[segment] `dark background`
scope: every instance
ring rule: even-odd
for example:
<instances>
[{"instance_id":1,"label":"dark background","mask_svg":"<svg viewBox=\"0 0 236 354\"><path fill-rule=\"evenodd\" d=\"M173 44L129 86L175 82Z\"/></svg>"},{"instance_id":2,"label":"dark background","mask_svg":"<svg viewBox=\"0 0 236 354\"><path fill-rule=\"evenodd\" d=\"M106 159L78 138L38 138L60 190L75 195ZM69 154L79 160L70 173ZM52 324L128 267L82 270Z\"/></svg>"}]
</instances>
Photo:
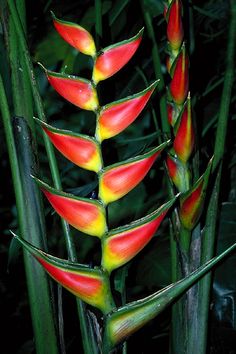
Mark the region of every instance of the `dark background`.
<instances>
[{"instance_id":1,"label":"dark background","mask_svg":"<svg viewBox=\"0 0 236 354\"><path fill-rule=\"evenodd\" d=\"M144 25L143 14L138 1L103 1L103 38L96 37L94 25L95 21L94 1L67 1L32 1L26 1L29 48L35 63L35 69L49 123L58 127L92 135L94 132L95 122L93 114L78 109L65 101L50 88L42 72L36 64L38 60L47 68L58 71L64 68L67 73L73 73L90 79L92 64L88 57L77 53L62 40L54 29L49 10L53 10L57 17L79 23L90 31L101 48L132 36ZM190 86L195 119L197 124L200 158L200 168L202 172L213 152L216 124L224 78L226 45L228 37L229 4L226 0L206 1L194 1L194 6L184 0L185 16L185 34L190 55ZM1 354L23 354L34 353L34 347L21 249L11 243L10 229L17 233L17 224L15 202L3 129L0 121L0 236L0 273ZM235 345L236 315L235 309L236 287L235 255L217 270L214 280L214 288L210 314L209 346L208 352L212 354L231 354L236 353ZM170 268L167 220L148 246L127 267L127 302L146 296L170 283ZM218 250L222 250L235 241L236 210L236 125L235 104L236 92L234 87L229 123L222 182L221 205L219 224ZM155 79L151 54L152 46L145 30L142 44L132 60L117 75L99 85L100 103L105 104L139 91L143 89ZM167 198L166 186L163 180L163 170L159 162L144 181L122 201L113 203L109 208L109 223L112 228L139 218ZM155 127L151 113L151 108L155 109L159 122L159 98L155 93L150 104L137 121L117 137L103 144L106 165L137 155L147 147L155 145ZM170 310L168 310L129 339L128 347L130 352L138 353L168 353ZM94 175L77 168L57 154L64 190L88 197L96 184ZM63 291L65 342L67 354L81 353L79 328L73 296ZM45 201L47 235L51 253L60 257L66 257L65 245L61 233L59 219L53 212ZM169 77L165 70L165 33L166 27L162 14L162 3L158 0L145 1L153 16L153 24L162 61L164 77L168 85ZM99 243L93 238L85 237L73 229L80 262L85 263L99 264L100 256ZM46 180L50 182L50 175L47 161L39 130L38 139L40 174ZM1 29L0 34L0 69L6 77L8 65ZM119 290L119 271L115 279L116 288ZM119 291L115 294L120 299Z\"/></svg>"}]
</instances>

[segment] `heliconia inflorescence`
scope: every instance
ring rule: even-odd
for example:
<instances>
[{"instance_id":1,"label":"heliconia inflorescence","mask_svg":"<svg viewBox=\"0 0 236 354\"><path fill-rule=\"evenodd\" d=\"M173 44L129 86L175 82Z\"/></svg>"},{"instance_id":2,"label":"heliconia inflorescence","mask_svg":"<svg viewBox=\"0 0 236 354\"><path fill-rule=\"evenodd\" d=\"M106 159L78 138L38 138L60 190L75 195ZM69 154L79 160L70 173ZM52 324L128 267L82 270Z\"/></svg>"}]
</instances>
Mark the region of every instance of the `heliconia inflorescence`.
<instances>
[{"instance_id":1,"label":"heliconia inflorescence","mask_svg":"<svg viewBox=\"0 0 236 354\"><path fill-rule=\"evenodd\" d=\"M195 143L195 131L194 127L189 88L189 59L185 42L184 41L184 34L182 18L183 9L181 0L171 0L165 5L164 14L167 24L167 36L168 42L166 66L171 78L168 90L168 94L167 111L168 121L172 128L173 136L173 144L166 160L166 164L169 176L177 190L184 194L180 197L179 218L181 227L191 231L199 220L203 206L207 183L205 173L191 188L192 182L191 169L190 171L189 162L194 151Z\"/></svg>"},{"instance_id":2,"label":"heliconia inflorescence","mask_svg":"<svg viewBox=\"0 0 236 354\"><path fill-rule=\"evenodd\" d=\"M106 212L106 205L123 197L138 185L145 177L162 151L169 145L170 141L165 142L138 156L104 167L103 162L102 149L101 144L103 140L112 138L127 128L140 114L147 104L157 85L158 80L142 91L104 106L100 106L96 86L98 82L109 78L122 68L132 57L138 48L142 38L143 29L135 36L105 48L97 52L93 38L87 30L76 24L58 19L53 15L54 26L62 38L82 53L91 56L94 61L91 81L77 76L54 72L46 69L41 65L51 86L65 99L81 109L92 111L96 114L96 128L94 137L56 128L35 118L44 133L63 156L79 167L97 173L98 187L98 199L79 197L56 189L35 177L34 178L39 187L57 214L82 233L100 238L102 250L101 268L83 266L53 257L48 254L21 240L20 242L31 252L50 275L58 282L74 294L89 304L99 308L102 312L107 313L114 304L113 298L110 290L109 273L132 259L137 253L141 251L154 235L166 214L177 198L174 198L148 215L125 226L112 230L108 230L108 222Z\"/></svg>"},{"instance_id":3,"label":"heliconia inflorescence","mask_svg":"<svg viewBox=\"0 0 236 354\"><path fill-rule=\"evenodd\" d=\"M143 28L135 36L97 51L93 37L86 29L74 23L57 19L53 13L53 23L60 36L73 47L82 53L93 58L93 66L91 81L77 76L54 72L43 68L49 83L64 99L81 109L91 111L96 114L95 136L90 136L56 128L46 123L36 119L44 133L63 156L79 167L96 174L98 184L97 199L79 197L51 187L44 182L33 176L40 189L57 214L82 233L99 238L101 243L101 265L97 268L57 258L35 247L24 240L16 236L19 241L37 260L52 278L72 293L87 303L101 310L104 315L105 323L103 337L105 354L111 353L112 348L153 318L206 271L203 267L182 280L139 301L117 308L110 287L110 273L133 259L153 238L164 218L179 196L178 194L172 199L161 206L153 208L147 215L126 225L109 230L107 216L107 205L124 197L144 179L163 150L170 146L171 140L166 141L142 154L107 166L103 165L102 146L103 140L112 138L123 131L134 122L148 103L158 83L158 80L142 91L100 107L97 91L97 84L118 72L132 57L142 41ZM212 162L210 162L205 172L191 188L190 185L190 172L187 165L193 153L195 140L189 90L189 60L185 45L182 18L182 5L180 0L169 0L164 13L167 24L168 52L167 69L171 77L167 107L169 123L173 129L173 144L167 155L166 164L171 180L180 193L179 219L183 227L191 231L199 220L204 200ZM206 266L210 269L216 260Z\"/></svg>"}]
</instances>

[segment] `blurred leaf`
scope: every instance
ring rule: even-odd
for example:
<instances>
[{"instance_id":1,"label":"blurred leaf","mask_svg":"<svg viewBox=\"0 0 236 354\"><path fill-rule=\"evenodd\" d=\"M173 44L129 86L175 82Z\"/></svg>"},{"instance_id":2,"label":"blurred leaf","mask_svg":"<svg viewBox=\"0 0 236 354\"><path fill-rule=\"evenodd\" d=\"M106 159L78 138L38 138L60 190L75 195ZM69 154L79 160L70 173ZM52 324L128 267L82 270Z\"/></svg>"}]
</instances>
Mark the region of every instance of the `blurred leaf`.
<instances>
[{"instance_id":1,"label":"blurred leaf","mask_svg":"<svg viewBox=\"0 0 236 354\"><path fill-rule=\"evenodd\" d=\"M116 0L115 3L113 2L112 8L109 14L109 25L111 26L117 19L124 10L123 11L129 2L129 0Z\"/></svg>"},{"instance_id":2,"label":"blurred leaf","mask_svg":"<svg viewBox=\"0 0 236 354\"><path fill-rule=\"evenodd\" d=\"M235 253L221 265L217 269L215 273L213 288L214 288L214 313L217 320L220 326L225 326L236 330L236 310L235 306L236 300L236 255ZM217 247L217 254L219 254L227 247L235 242L236 238L236 203L231 203L227 202L222 205L220 220L219 237Z\"/></svg>"},{"instance_id":3,"label":"blurred leaf","mask_svg":"<svg viewBox=\"0 0 236 354\"><path fill-rule=\"evenodd\" d=\"M136 282L140 285L151 290L161 288L167 286L171 281L171 271L170 266L171 262L170 255L170 251L169 238L163 235L159 229L156 236L150 245L145 253L140 256L135 265L136 269Z\"/></svg>"},{"instance_id":4,"label":"blurred leaf","mask_svg":"<svg viewBox=\"0 0 236 354\"><path fill-rule=\"evenodd\" d=\"M150 15L153 17L155 17L159 15L162 15L164 11L164 1L158 0L144 0L144 5L147 10L150 11Z\"/></svg>"},{"instance_id":5,"label":"blurred leaf","mask_svg":"<svg viewBox=\"0 0 236 354\"><path fill-rule=\"evenodd\" d=\"M44 39L37 45L34 58L36 62L37 61L41 62L47 67L55 65L58 61L63 61L66 59L64 58L68 56L68 53L71 53L74 57L77 53L77 51L73 48L60 37L56 31L56 30L52 29Z\"/></svg>"}]
</instances>

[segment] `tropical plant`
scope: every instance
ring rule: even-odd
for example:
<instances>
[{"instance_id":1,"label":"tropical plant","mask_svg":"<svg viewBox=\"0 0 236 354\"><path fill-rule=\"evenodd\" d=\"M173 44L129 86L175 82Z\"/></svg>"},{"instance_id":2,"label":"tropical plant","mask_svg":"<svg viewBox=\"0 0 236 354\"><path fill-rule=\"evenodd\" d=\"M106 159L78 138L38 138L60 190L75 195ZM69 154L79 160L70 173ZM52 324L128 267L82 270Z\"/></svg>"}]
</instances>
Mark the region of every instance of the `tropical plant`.
<instances>
[{"instance_id":1,"label":"tropical plant","mask_svg":"<svg viewBox=\"0 0 236 354\"><path fill-rule=\"evenodd\" d=\"M227 59L226 78L224 84L213 158L200 164L202 159L199 150L189 88L189 53L192 49L185 41L182 4L180 0L170 0L162 9L167 26L166 67L164 76L151 18L152 2L140 1L147 33L153 45L152 56L156 81L128 96L119 95L119 99L110 94L104 81L116 75L130 60L142 44L143 28L128 39L120 41L98 50L102 32L102 2L95 1L96 24L96 41L85 27L72 22L59 19L52 13L54 27L63 39L73 48L70 53L80 52L85 64L86 74L92 78L87 79L60 71L49 70L40 65L51 87L66 100L81 110L82 123L75 124L74 129L68 130L67 123L61 128L47 123L25 38L25 21L19 14L23 14L24 4L9 0L2 5L2 25L9 52L13 108L9 109L7 89L1 77L0 84L0 104L11 167L20 229L14 234L11 249L16 248L16 240L23 246L25 265L37 353L66 351L63 336L60 285L58 292L58 304L59 322L55 313L55 293L45 271L56 281L76 296L83 351L87 354L118 352L127 353L127 338L172 305L171 340L170 353L207 353L207 329L211 278L208 272L236 247L235 243L213 259L216 233L217 210L229 108L233 82L235 47L233 40L236 30L236 8L232 1ZM157 232L170 234L170 264L172 282L141 297L133 289L132 296L128 295L127 277L134 258L143 254ZM54 256L48 247L45 237L46 231L40 189L51 206L61 218L62 226L55 230L58 238L63 232L69 259ZM119 137L138 129L141 123L139 117L153 99L155 88L158 92L155 99L159 99L162 131L160 131L154 107L150 109L158 133L130 138L131 144L121 154L122 142ZM84 186L71 189L71 193L62 191L61 179L52 145L73 164L66 167L72 174L71 181L84 181ZM51 174L44 167L44 173L39 172L34 152L41 158L41 143L35 148L32 139L37 138L39 127L47 153ZM82 239L80 246L85 244L85 256L81 256L81 248L77 253L76 234ZM142 185L146 187L145 198L134 192ZM141 149L134 144L142 138L145 144ZM166 192L158 200L157 195L164 185ZM168 72L170 79L167 91L164 84ZM137 68L138 76L147 81L143 72ZM116 16L122 10L117 0ZM12 126L11 119L11 109L15 117ZM54 246L62 241L53 238ZM95 254L90 258L89 246ZM9 22L3 16L9 12ZM34 110L37 118L32 119ZM127 78L133 69L129 68ZM158 166L155 162L161 156ZM143 200L147 205L141 207ZM22 68L19 72L19 62Z\"/></svg>"}]
</instances>

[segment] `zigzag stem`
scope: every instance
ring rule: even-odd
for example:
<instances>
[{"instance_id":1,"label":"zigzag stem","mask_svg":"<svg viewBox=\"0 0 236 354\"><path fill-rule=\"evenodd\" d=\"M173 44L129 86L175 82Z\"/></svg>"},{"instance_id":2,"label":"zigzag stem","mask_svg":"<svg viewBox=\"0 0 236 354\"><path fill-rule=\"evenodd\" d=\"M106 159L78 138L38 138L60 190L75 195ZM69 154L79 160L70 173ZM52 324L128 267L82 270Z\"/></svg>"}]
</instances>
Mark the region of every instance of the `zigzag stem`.
<instances>
[{"instance_id":1,"label":"zigzag stem","mask_svg":"<svg viewBox=\"0 0 236 354\"><path fill-rule=\"evenodd\" d=\"M102 150L102 142L101 144L99 137L98 139L99 120L100 112L101 108L99 103L99 99L97 89L97 84L96 84L92 82L96 91L98 99L98 108L96 112L95 111L96 117L96 124L94 137L96 140L99 147L99 151L101 162L101 168L99 172L98 170L97 176L99 180L99 175L103 169L104 168L104 164ZM110 299L108 308L107 309L107 313L111 311L115 306L115 302L110 289L111 289L110 282L110 276L107 270L103 267L101 266L102 269L105 274L106 272L107 278L107 282L109 283L107 287L109 290L108 295ZM98 200L102 203L105 210L106 224L108 226L108 209L104 202L98 197ZM105 236L108 231L108 227L105 233L101 236L101 250L102 254L101 255L101 260L103 257L103 251L104 249L103 245ZM100 185L98 185L98 196L99 196L100 192L99 194Z\"/></svg>"}]
</instances>

